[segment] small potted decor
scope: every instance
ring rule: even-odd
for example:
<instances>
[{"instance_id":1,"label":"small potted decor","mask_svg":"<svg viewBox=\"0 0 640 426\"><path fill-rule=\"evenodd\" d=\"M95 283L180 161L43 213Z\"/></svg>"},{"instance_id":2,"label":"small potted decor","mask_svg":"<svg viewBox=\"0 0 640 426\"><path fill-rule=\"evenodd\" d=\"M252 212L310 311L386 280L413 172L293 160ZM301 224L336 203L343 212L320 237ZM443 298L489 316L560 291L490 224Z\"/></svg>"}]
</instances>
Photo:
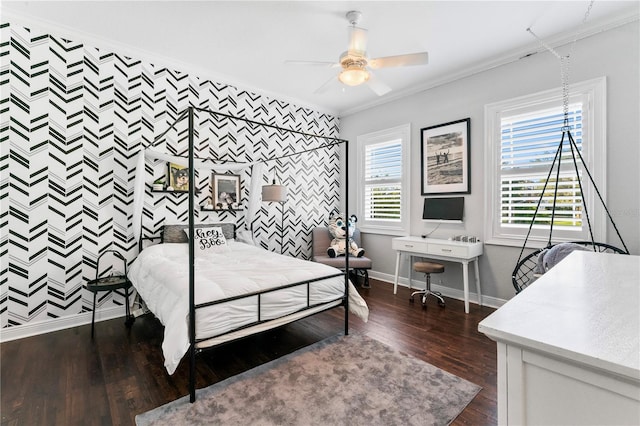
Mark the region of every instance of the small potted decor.
<instances>
[{"instance_id":1,"label":"small potted decor","mask_svg":"<svg viewBox=\"0 0 640 426\"><path fill-rule=\"evenodd\" d=\"M163 177L154 181L152 185L152 190L155 191L163 191L164 189L164 177Z\"/></svg>"}]
</instances>

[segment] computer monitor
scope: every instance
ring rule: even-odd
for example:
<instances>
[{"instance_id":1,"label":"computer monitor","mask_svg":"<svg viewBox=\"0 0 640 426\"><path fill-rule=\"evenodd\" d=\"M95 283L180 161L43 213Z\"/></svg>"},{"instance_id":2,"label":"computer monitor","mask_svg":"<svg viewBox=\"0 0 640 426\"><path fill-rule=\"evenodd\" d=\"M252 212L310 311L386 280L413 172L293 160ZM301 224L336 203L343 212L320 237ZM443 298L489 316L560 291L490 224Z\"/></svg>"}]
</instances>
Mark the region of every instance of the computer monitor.
<instances>
[{"instance_id":1,"label":"computer monitor","mask_svg":"<svg viewBox=\"0 0 640 426\"><path fill-rule=\"evenodd\" d=\"M422 219L425 221L439 222L462 223L464 214L464 197L445 197L443 198L425 198L424 202Z\"/></svg>"}]
</instances>

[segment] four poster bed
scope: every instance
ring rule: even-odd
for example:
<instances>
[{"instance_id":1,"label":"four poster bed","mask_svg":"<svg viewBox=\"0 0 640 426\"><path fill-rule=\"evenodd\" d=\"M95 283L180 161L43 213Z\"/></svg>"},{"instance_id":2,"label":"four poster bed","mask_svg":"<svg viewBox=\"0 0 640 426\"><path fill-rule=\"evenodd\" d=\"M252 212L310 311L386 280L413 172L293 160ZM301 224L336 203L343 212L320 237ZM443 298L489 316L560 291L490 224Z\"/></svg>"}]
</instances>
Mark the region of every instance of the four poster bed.
<instances>
[{"instance_id":1,"label":"four poster bed","mask_svg":"<svg viewBox=\"0 0 640 426\"><path fill-rule=\"evenodd\" d=\"M188 158L179 158L145 150L138 159L134 200L134 235L139 239L141 251L129 269L129 278L148 308L165 326L162 348L168 373L173 374L184 355L189 354L189 390L191 403L196 399L195 357L198 352L220 344L271 329L335 307L344 307L344 333L348 334L349 310L366 321L368 316L368 307L348 279L348 252L345 271L321 264L271 252L242 241L251 241L251 238L240 238L234 223L197 224L194 217L196 185L190 185L188 196L188 224L164 226L160 243L142 249L142 240L154 238L142 237L142 206L145 188L145 156L175 162L187 166L190 174L189 181L195 182L195 168L227 171L250 166L252 170L246 223L251 224L259 202L259 189L262 184L262 164L346 143L346 140L299 132L199 108L189 107L171 127L183 119L188 118ZM194 157L194 111L235 120L241 120L255 126L264 126L295 134L330 141L317 147L278 157L265 159L252 163L211 163ZM345 164L345 187L348 187L347 158ZM165 137L166 131L151 146L155 145Z\"/></svg>"}]
</instances>

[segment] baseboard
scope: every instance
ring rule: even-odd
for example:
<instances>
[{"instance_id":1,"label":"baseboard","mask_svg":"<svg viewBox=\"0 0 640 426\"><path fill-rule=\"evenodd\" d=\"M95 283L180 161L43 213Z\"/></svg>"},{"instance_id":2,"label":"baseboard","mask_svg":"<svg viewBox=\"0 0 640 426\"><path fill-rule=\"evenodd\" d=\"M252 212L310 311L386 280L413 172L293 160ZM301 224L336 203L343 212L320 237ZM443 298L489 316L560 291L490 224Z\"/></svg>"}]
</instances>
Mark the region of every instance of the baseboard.
<instances>
[{"instance_id":1,"label":"baseboard","mask_svg":"<svg viewBox=\"0 0 640 426\"><path fill-rule=\"evenodd\" d=\"M443 286L432 283L432 290L441 292L443 296L464 301L464 291L445 286ZM484 295L482 297L482 305L485 306L497 309L507 302L507 300L497 298ZM377 271L369 270L369 277L393 285L394 281L394 275L382 273ZM424 281L413 280L411 288L420 289L424 289L425 286ZM477 293L469 291L469 302L476 304L478 300ZM408 287L408 277L399 277L398 286ZM475 288L475 284L471 287Z\"/></svg>"},{"instance_id":2,"label":"baseboard","mask_svg":"<svg viewBox=\"0 0 640 426\"><path fill-rule=\"evenodd\" d=\"M84 312L76 315L58 318L50 319L31 324L31 323L15 326L0 329L0 342L5 342L70 328L91 323L92 312ZM96 317L95 322L103 321L121 317L124 318L125 315L123 306L114 306L96 311Z\"/></svg>"}]
</instances>

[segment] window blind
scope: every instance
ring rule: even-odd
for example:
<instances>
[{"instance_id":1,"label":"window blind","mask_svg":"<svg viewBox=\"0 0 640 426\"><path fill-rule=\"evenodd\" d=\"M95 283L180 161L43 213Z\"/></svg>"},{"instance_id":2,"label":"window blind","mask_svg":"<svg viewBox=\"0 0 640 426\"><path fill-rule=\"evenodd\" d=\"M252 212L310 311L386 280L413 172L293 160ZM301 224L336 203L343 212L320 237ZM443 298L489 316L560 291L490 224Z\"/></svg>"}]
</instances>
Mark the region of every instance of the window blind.
<instances>
[{"instance_id":1,"label":"window blind","mask_svg":"<svg viewBox=\"0 0 640 426\"><path fill-rule=\"evenodd\" d=\"M402 169L402 148L401 139L382 143L370 144L365 147L364 172L364 187L365 191L364 213L367 220L401 221Z\"/></svg>"},{"instance_id":2,"label":"window blind","mask_svg":"<svg viewBox=\"0 0 640 426\"><path fill-rule=\"evenodd\" d=\"M559 107L501 118L500 187L500 218L502 226L529 226L532 220L553 160L560 144L564 122L563 107ZM582 230L582 196L579 185L582 173L580 169L581 164L578 160L579 170L576 174L568 138L565 134L565 141L563 145L554 219L554 227ZM556 179L555 167L535 217L534 227L549 228L553 211L553 201ZM582 103L576 103L569 106L568 124L578 150L582 152Z\"/></svg>"}]
</instances>

